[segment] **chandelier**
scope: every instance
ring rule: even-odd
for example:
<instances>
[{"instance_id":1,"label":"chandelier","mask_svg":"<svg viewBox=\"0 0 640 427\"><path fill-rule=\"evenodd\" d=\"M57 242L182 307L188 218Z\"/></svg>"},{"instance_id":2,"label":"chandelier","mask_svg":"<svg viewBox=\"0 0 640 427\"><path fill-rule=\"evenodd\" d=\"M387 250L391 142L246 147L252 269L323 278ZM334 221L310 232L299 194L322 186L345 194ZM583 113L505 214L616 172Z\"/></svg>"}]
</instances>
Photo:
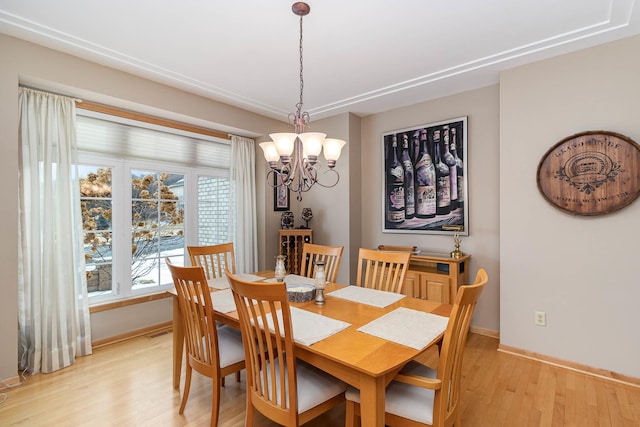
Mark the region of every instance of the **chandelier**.
<instances>
[{"instance_id":1,"label":"chandelier","mask_svg":"<svg viewBox=\"0 0 640 427\"><path fill-rule=\"evenodd\" d=\"M317 132L304 132L309 125L310 117L308 112L302 112L304 83L303 74L303 36L302 23L303 19L310 11L309 5L303 2L295 2L292 7L292 12L300 17L299 57L300 61L300 88L299 101L296 105L296 112L289 114L289 124L293 123L295 133L273 133L269 135L272 140L259 144L271 169L267 175L268 182L275 187L284 186L297 194L297 200L302 201L302 192L307 192L316 184L328 188L335 186L339 180L339 174L334 168L342 149L346 142L338 139L326 138L326 134ZM325 173L332 172L335 176L335 182L324 184L318 181L318 157L323 150L328 169ZM269 179L272 174L278 174L276 179Z\"/></svg>"}]
</instances>

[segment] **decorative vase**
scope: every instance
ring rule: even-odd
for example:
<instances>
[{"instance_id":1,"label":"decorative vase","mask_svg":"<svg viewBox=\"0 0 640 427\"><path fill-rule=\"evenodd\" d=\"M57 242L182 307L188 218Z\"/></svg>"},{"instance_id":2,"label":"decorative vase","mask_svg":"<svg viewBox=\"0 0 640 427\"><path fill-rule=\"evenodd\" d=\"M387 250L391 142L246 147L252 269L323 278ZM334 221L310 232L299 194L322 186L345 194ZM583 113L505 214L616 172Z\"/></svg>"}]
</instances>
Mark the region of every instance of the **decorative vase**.
<instances>
[{"instance_id":1,"label":"decorative vase","mask_svg":"<svg viewBox=\"0 0 640 427\"><path fill-rule=\"evenodd\" d=\"M290 229L294 228L294 215L292 211L286 211L281 214L281 228L284 229Z\"/></svg>"},{"instance_id":2,"label":"decorative vase","mask_svg":"<svg viewBox=\"0 0 640 427\"><path fill-rule=\"evenodd\" d=\"M313 214L311 208L303 208L302 213L302 218L305 222L305 226L304 228L308 229L309 227L309 219L310 221L313 217Z\"/></svg>"}]
</instances>

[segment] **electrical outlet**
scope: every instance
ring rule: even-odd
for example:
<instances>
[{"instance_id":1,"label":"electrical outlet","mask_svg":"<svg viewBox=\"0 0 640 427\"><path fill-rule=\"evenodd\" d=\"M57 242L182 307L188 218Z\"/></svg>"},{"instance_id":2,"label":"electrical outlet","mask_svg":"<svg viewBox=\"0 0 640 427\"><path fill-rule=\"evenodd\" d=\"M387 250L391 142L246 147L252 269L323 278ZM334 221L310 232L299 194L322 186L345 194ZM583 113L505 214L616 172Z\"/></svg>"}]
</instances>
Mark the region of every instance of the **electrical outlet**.
<instances>
[{"instance_id":1,"label":"electrical outlet","mask_svg":"<svg viewBox=\"0 0 640 427\"><path fill-rule=\"evenodd\" d=\"M541 311L536 311L535 314L535 324L539 326L546 326L546 313Z\"/></svg>"}]
</instances>

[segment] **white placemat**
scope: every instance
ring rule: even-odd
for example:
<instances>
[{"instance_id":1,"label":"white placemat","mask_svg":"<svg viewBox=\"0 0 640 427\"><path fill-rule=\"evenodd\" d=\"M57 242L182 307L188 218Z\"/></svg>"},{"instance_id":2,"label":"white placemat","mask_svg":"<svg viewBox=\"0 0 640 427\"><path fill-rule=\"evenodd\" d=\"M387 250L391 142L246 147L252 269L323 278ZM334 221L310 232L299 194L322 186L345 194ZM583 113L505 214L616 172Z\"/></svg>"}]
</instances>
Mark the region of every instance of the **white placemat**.
<instances>
[{"instance_id":1,"label":"white placemat","mask_svg":"<svg viewBox=\"0 0 640 427\"><path fill-rule=\"evenodd\" d=\"M211 292L211 298L214 310L223 313L227 313L232 312L237 310L231 289L222 290Z\"/></svg>"},{"instance_id":2,"label":"white placemat","mask_svg":"<svg viewBox=\"0 0 640 427\"><path fill-rule=\"evenodd\" d=\"M289 274L285 276L284 281L286 285L297 284L307 284L314 285L316 281L312 278L309 278L304 276L293 274ZM267 282L273 283L278 281L274 278L265 280Z\"/></svg>"},{"instance_id":3,"label":"white placemat","mask_svg":"<svg viewBox=\"0 0 640 427\"><path fill-rule=\"evenodd\" d=\"M220 289L229 289L230 285L226 276L208 280L208 285L215 288ZM235 275L238 279L253 282L263 280L264 278L256 275L245 273L240 273Z\"/></svg>"},{"instance_id":4,"label":"white placemat","mask_svg":"<svg viewBox=\"0 0 640 427\"><path fill-rule=\"evenodd\" d=\"M351 326L351 324L325 316L294 307L290 307L291 318L293 330L294 341L308 346L327 338ZM269 330L274 331L272 318L268 317L268 322ZM282 323L282 311L278 309L277 313L278 321Z\"/></svg>"},{"instance_id":5,"label":"white placemat","mask_svg":"<svg viewBox=\"0 0 640 427\"><path fill-rule=\"evenodd\" d=\"M381 308L383 308L396 302L405 297L405 295L397 293L384 291L356 286L348 286L326 294L327 296L331 296L349 300Z\"/></svg>"},{"instance_id":6,"label":"white placemat","mask_svg":"<svg viewBox=\"0 0 640 427\"><path fill-rule=\"evenodd\" d=\"M359 331L403 345L419 350L423 349L427 345L439 335L445 331L449 318L412 309L400 307L369 323L359 328Z\"/></svg>"}]
</instances>

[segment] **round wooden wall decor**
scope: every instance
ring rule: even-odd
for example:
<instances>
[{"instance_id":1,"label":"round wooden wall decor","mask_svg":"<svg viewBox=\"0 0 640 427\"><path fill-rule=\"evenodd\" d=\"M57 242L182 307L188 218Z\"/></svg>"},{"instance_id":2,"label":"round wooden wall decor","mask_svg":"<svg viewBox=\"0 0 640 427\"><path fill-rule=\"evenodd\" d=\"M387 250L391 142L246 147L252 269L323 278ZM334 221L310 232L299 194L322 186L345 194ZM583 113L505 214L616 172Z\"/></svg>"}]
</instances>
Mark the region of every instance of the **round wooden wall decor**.
<instances>
[{"instance_id":1,"label":"round wooden wall decor","mask_svg":"<svg viewBox=\"0 0 640 427\"><path fill-rule=\"evenodd\" d=\"M543 157L538 165L537 176L537 184L540 191L547 201L562 210L572 214L590 216L611 213L632 203L640 194L640 147L632 140L624 135L605 131L589 131L565 138L552 147Z\"/></svg>"}]
</instances>

